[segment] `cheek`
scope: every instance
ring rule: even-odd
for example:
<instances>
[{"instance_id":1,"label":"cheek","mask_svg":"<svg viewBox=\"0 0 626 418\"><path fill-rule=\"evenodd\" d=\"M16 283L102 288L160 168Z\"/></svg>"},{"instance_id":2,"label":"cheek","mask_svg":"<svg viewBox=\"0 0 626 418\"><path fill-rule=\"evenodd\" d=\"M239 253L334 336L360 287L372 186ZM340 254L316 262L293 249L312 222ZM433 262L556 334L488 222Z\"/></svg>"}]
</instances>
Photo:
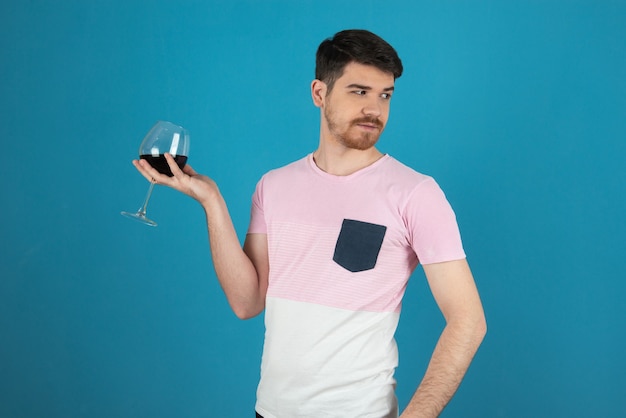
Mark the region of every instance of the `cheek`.
<instances>
[{"instance_id":1,"label":"cheek","mask_svg":"<svg viewBox=\"0 0 626 418\"><path fill-rule=\"evenodd\" d=\"M384 107L383 108L380 116L379 117L379 118L385 125L389 118L389 103L386 103L388 104Z\"/></svg>"}]
</instances>

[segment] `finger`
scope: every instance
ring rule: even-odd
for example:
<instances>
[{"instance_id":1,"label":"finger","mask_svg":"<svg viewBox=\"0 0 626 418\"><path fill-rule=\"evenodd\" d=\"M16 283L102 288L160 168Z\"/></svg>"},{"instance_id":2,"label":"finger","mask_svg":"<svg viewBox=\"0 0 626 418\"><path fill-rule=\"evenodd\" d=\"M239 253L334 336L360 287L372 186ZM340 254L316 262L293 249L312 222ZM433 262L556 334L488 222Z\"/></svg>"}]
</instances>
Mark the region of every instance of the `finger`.
<instances>
[{"instance_id":1,"label":"finger","mask_svg":"<svg viewBox=\"0 0 626 418\"><path fill-rule=\"evenodd\" d=\"M170 169L173 175L176 177L180 176L183 172L180 168L171 154L167 153L164 154L164 155Z\"/></svg>"},{"instance_id":2,"label":"finger","mask_svg":"<svg viewBox=\"0 0 626 418\"><path fill-rule=\"evenodd\" d=\"M149 162L143 159L133 160L133 164L138 170L149 182L156 183L167 184L169 177L160 173L149 164Z\"/></svg>"},{"instance_id":3,"label":"finger","mask_svg":"<svg viewBox=\"0 0 626 418\"><path fill-rule=\"evenodd\" d=\"M150 181L153 176L152 170L156 171L148 162L142 159L138 159L140 160L133 160L133 163L139 172Z\"/></svg>"},{"instance_id":4,"label":"finger","mask_svg":"<svg viewBox=\"0 0 626 418\"><path fill-rule=\"evenodd\" d=\"M149 174L143 166L141 162L141 160L132 160L132 163L139 173L149 181L151 180L151 176Z\"/></svg>"},{"instance_id":5,"label":"finger","mask_svg":"<svg viewBox=\"0 0 626 418\"><path fill-rule=\"evenodd\" d=\"M188 164L184 166L182 170L183 172L184 173L192 177L195 176L197 176L199 174Z\"/></svg>"}]
</instances>

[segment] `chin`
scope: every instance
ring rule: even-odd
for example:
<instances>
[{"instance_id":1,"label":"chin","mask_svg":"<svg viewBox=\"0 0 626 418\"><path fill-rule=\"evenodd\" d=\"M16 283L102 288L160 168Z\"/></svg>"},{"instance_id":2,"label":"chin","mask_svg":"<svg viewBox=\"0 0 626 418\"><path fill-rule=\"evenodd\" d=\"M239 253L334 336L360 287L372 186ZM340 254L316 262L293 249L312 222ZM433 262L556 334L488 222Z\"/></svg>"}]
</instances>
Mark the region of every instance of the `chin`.
<instances>
[{"instance_id":1,"label":"chin","mask_svg":"<svg viewBox=\"0 0 626 418\"><path fill-rule=\"evenodd\" d=\"M345 146L351 149L359 150L363 151L368 150L374 147L378 141L379 136L371 137L355 139L350 139L346 141L342 141Z\"/></svg>"}]
</instances>

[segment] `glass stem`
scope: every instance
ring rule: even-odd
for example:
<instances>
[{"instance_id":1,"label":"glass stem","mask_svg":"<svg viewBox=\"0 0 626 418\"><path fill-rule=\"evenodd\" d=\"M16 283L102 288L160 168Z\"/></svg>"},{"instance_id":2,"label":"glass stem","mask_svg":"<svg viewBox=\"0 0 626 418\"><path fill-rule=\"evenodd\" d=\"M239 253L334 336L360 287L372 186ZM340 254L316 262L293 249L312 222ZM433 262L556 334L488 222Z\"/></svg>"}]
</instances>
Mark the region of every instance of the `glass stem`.
<instances>
[{"instance_id":1,"label":"glass stem","mask_svg":"<svg viewBox=\"0 0 626 418\"><path fill-rule=\"evenodd\" d=\"M155 183L151 182L148 191L144 200L143 206L139 209L139 213L142 217L146 215L147 206L153 190L155 185Z\"/></svg>"}]
</instances>

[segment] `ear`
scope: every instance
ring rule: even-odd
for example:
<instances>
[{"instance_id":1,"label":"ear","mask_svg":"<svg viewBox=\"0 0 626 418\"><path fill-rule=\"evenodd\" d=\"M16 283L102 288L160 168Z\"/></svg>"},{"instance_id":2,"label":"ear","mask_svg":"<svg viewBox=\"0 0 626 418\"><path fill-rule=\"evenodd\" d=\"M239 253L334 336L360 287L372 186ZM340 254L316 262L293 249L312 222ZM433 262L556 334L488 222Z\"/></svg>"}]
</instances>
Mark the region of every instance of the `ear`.
<instances>
[{"instance_id":1,"label":"ear","mask_svg":"<svg viewBox=\"0 0 626 418\"><path fill-rule=\"evenodd\" d=\"M314 105L321 108L324 104L324 99L326 96L327 89L327 85L320 80L316 79L311 83L311 93Z\"/></svg>"}]
</instances>

